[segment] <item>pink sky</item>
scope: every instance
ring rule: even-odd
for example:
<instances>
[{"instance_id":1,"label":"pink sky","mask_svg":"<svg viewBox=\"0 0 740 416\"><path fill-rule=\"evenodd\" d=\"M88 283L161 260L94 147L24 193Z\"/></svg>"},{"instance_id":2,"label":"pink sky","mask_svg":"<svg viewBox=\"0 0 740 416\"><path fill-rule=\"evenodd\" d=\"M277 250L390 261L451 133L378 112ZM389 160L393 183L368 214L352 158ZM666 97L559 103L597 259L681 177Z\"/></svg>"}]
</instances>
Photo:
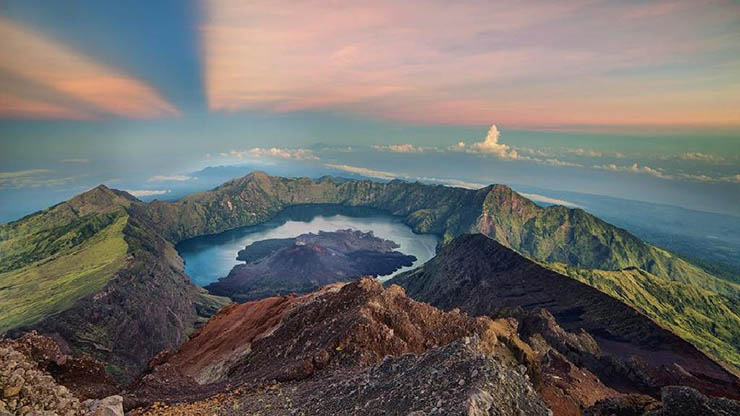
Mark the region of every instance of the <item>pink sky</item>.
<instances>
[{"instance_id":1,"label":"pink sky","mask_svg":"<svg viewBox=\"0 0 740 416\"><path fill-rule=\"evenodd\" d=\"M329 0L285 1L201 0L197 21L184 29L194 37L188 44L195 55L193 84L154 86L146 71L128 71L104 59L108 55L57 39L52 29L0 16L0 118L89 120L102 118L157 119L188 117L183 104L202 109L202 99L210 112L256 111L270 113L321 111L423 124L503 125L509 128L558 128L572 126L663 126L737 127L740 123L740 3L730 0L659 0L647 2L614 0L396 1L346 2ZM168 62L166 50L157 50L130 68L152 68L178 79L178 62ZM196 104L172 101L173 89L205 91ZM115 39L113 52L128 57L126 39ZM124 22L127 29L138 22Z\"/></svg>"},{"instance_id":2,"label":"pink sky","mask_svg":"<svg viewBox=\"0 0 740 416\"><path fill-rule=\"evenodd\" d=\"M423 123L486 124L493 120L508 125L628 124L733 125L740 123L739 61L735 55L702 63L707 54L724 54L737 49L738 32L715 34L710 29L738 18L738 5L719 1L671 1L631 4L624 2L579 1L533 2L526 1L470 2L389 1L350 3L327 1L297 2L278 8L273 1L206 1L206 23L202 26L204 78L209 106L214 111L265 110L278 112L325 109Z\"/></svg>"}]
</instances>

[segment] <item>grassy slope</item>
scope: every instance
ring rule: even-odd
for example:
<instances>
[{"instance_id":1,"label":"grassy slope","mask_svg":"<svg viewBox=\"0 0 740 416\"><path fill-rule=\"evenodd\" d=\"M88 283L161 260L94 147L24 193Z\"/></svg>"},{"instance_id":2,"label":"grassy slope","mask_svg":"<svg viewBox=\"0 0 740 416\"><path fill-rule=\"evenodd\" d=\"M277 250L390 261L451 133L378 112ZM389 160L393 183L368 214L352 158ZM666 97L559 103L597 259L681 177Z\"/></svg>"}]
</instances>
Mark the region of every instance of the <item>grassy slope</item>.
<instances>
[{"instance_id":1,"label":"grassy slope","mask_svg":"<svg viewBox=\"0 0 740 416\"><path fill-rule=\"evenodd\" d=\"M664 327L669 329L715 359L732 364L733 368L728 368L736 374L740 374L740 353L737 348L740 343L740 302L689 282L673 281L656 276L646 271L636 268L615 271L578 269L561 264L551 264L550 268L574 278L637 308ZM723 281L709 283L720 286L725 286Z\"/></svg>"},{"instance_id":2,"label":"grassy slope","mask_svg":"<svg viewBox=\"0 0 740 416\"><path fill-rule=\"evenodd\" d=\"M123 238L123 229L129 217L120 211L111 223L86 238L79 244L68 247L66 242L79 240L80 236L88 233L88 225L84 220L81 228L71 228L59 236L61 250L57 250L45 258L0 274L0 320L0 333L11 328L22 325L29 325L47 316L66 310L78 299L101 290L112 275L123 266L127 250L127 245ZM22 246L21 242L29 244L33 239L27 236L14 240L14 247ZM95 215L89 221L99 224L100 218Z\"/></svg>"},{"instance_id":3,"label":"grassy slope","mask_svg":"<svg viewBox=\"0 0 740 416\"><path fill-rule=\"evenodd\" d=\"M127 194L99 186L74 198L10 223L0 225L0 333L22 325L30 325L44 318L69 309L77 300L101 290L115 273L123 268L129 248L125 240L124 229L128 223L129 217L127 210L136 199Z\"/></svg>"},{"instance_id":4,"label":"grassy slope","mask_svg":"<svg viewBox=\"0 0 740 416\"><path fill-rule=\"evenodd\" d=\"M143 215L172 241L265 221L287 206L305 203L329 203L380 208L400 217L416 231L441 235L445 241L462 233L481 232L530 257L546 263L567 263L571 269L568 274L636 307L715 357L737 365L740 361L740 341L737 337L737 314L740 291L739 286L726 283L669 253L644 243L627 232L582 211L556 207L542 208L504 186L498 185L475 191L407 183L396 181L386 184L367 181L319 181L270 177L262 172L228 182L214 190L191 195L175 203L159 202L135 207L120 192L101 187L44 211L0 227L0 330L70 306L73 300L100 289L119 267L117 244L123 244L123 253L127 250L120 231L111 226L118 219L115 207L129 207L144 210ZM648 272L629 281L619 269L635 266ZM11 304L25 298L40 308ZM65 285L66 280L82 286L76 291ZM134 245L144 242L145 238L129 238ZM587 268L607 269L611 271L582 271ZM57 279L59 288L48 286ZM17 289L11 295L10 284ZM87 271L77 275L81 267ZM16 308L21 312L5 312Z\"/></svg>"}]
</instances>

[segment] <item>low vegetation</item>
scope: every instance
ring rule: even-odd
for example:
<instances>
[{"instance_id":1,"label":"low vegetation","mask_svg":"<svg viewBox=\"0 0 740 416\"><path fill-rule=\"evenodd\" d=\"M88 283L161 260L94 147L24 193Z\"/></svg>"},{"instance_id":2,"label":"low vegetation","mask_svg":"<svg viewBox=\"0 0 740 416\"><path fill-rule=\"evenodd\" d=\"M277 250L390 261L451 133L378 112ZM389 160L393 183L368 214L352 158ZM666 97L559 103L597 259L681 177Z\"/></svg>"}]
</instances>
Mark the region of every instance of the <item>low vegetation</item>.
<instances>
[{"instance_id":1,"label":"low vegetation","mask_svg":"<svg viewBox=\"0 0 740 416\"><path fill-rule=\"evenodd\" d=\"M589 285L636 308L664 327L675 333L718 361L733 364L727 369L740 375L740 352L738 348L740 342L740 301L688 282L674 281L661 278L638 268L631 268L615 271L578 269L561 264L553 264L551 268ZM726 282L714 282L720 286Z\"/></svg>"},{"instance_id":2,"label":"low vegetation","mask_svg":"<svg viewBox=\"0 0 740 416\"><path fill-rule=\"evenodd\" d=\"M107 215L102 219L96 216L85 221L76 222L78 227L60 227L67 231L62 234L56 229L43 235L57 234L58 238L40 249L51 254L47 257L15 269L0 274L0 321L0 333L13 327L30 325L43 318L60 312L69 308L78 299L101 290L113 274L123 266L127 250L127 245L123 237L123 230L128 218L123 212L112 214L113 221L92 234L88 235L91 225L103 224L109 219ZM28 235L23 241L29 243L36 240ZM69 244L73 241L83 241L78 244Z\"/></svg>"}]
</instances>

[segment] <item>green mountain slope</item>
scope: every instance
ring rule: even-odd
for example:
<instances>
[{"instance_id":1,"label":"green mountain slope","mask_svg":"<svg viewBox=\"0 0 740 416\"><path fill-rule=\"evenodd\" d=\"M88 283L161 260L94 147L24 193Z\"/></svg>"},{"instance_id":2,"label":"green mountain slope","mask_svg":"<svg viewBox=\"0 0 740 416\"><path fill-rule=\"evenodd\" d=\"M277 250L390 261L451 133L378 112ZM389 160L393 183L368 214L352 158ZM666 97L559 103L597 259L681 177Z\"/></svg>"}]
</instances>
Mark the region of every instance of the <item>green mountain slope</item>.
<instances>
[{"instance_id":1,"label":"green mountain slope","mask_svg":"<svg viewBox=\"0 0 740 416\"><path fill-rule=\"evenodd\" d=\"M635 307L655 321L696 346L704 352L718 360L728 362L734 366L727 368L740 375L740 355L737 350L740 343L740 302L690 283L664 279L640 269L632 268L615 271L581 269L559 264L551 264L550 268L589 285L615 298Z\"/></svg>"},{"instance_id":2,"label":"green mountain slope","mask_svg":"<svg viewBox=\"0 0 740 416\"><path fill-rule=\"evenodd\" d=\"M182 272L182 262L171 244L156 233L151 225L131 216L142 203L128 194L100 186L67 201L8 224L0 225L0 334L7 332L16 333L32 328L61 335L74 350L93 354L109 363L112 372L124 378L138 371L155 353L183 342L197 321L218 309L226 300L213 297L191 283Z\"/></svg>"},{"instance_id":3,"label":"green mountain slope","mask_svg":"<svg viewBox=\"0 0 740 416\"><path fill-rule=\"evenodd\" d=\"M547 263L560 263L579 269L597 269L615 272L632 266L646 271L644 284L635 285L606 274L594 273L592 285L644 312L650 309L651 298L660 297L662 314L649 315L707 351L727 362L740 362L740 347L734 331L728 329L738 316L739 286L722 280L583 211L555 206L544 209L500 184L474 190L396 181L381 183L364 180L290 178L274 177L255 171L209 191L197 193L175 202L156 201L146 204L123 192L100 186L66 202L0 227L0 312L0 331L21 331L30 327L60 334L76 349L93 353L128 372L140 367L158 351L180 344L196 322L224 303L191 284L172 244L191 237L262 223L289 206L318 203L381 209L400 218L416 232L438 234L444 244L460 234L481 232L530 258ZM690 320L679 317L688 304L703 316ZM662 289L667 282L676 282L673 290ZM710 320L722 324L712 330ZM664 313L671 308L677 313Z\"/></svg>"},{"instance_id":4,"label":"green mountain slope","mask_svg":"<svg viewBox=\"0 0 740 416\"><path fill-rule=\"evenodd\" d=\"M580 209L569 209L561 206L541 207L503 185L494 185L478 190L472 190L394 181L383 183L325 178L318 180L273 177L261 172L254 172L210 191L194 194L174 203L154 202L147 206L148 214L164 234L177 241L197 235L220 232L234 227L261 223L289 205L324 203L379 208L399 217L416 232L440 234L443 245L460 234L480 232L532 259L545 263L559 263L582 270L591 269L616 272L632 267L647 271L643 284L635 286L631 281L614 278L620 274L597 273L590 284L642 311L716 358L735 365L740 361L740 341L732 327L739 318L740 286L718 278L670 253L646 243L624 230L607 223ZM689 307L703 317L689 319L681 313ZM660 299L661 314L649 312L656 297ZM632 292L633 296L621 295Z\"/></svg>"}]
</instances>

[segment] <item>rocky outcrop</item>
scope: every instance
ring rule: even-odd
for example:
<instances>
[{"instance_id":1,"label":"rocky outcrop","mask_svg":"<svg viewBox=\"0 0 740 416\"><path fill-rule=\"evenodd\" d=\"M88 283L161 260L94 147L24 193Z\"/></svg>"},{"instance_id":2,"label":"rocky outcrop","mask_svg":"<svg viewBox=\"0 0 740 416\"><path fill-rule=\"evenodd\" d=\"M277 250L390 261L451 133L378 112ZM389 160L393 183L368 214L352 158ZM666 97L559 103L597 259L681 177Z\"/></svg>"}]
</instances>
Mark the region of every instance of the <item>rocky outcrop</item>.
<instances>
[{"instance_id":1,"label":"rocky outcrop","mask_svg":"<svg viewBox=\"0 0 740 416\"><path fill-rule=\"evenodd\" d=\"M101 395L106 387L93 388L96 379L81 380L76 378L85 376L83 369L91 367L94 374L100 376L100 363L91 361L90 357L71 357L61 352L53 340L35 334L31 334L18 341L0 341L0 414L72 416L77 415L112 416L123 416L122 397L114 395L98 399L90 399L82 401L92 390ZM56 370L58 378L71 385L71 390L59 383L47 370ZM99 380L101 384L112 383L111 379L106 379L103 371L103 379Z\"/></svg>"},{"instance_id":2,"label":"rocky outcrop","mask_svg":"<svg viewBox=\"0 0 740 416\"><path fill-rule=\"evenodd\" d=\"M521 322L520 332L525 339L533 333L538 333L564 356L589 369L608 385L622 391L657 395L661 387L674 384L692 386L708 394L735 398L740 397L738 379L681 338L655 324L652 320L619 301L575 280L544 268L481 234L461 236L452 241L434 258L418 269L395 277L391 282L405 287L409 296L447 310L458 308L475 316L516 316ZM566 335L561 329L578 334L584 329L589 335ZM550 312L543 315L531 314L545 308Z\"/></svg>"},{"instance_id":3,"label":"rocky outcrop","mask_svg":"<svg viewBox=\"0 0 740 416\"><path fill-rule=\"evenodd\" d=\"M155 401L164 402L200 400L212 395L225 395L220 400L243 411L265 412L255 404L274 406L292 404L290 408L279 409L316 414L381 414L394 406L407 412L420 410L437 414L484 414L491 408L506 409L502 414L519 414L517 409L538 414L547 408L562 409L560 415L575 415L598 400L616 395L587 370L581 369L553 350L543 341L534 348L518 337L516 319L474 318L458 311L445 312L407 297L401 287L394 286L384 289L376 279L363 278L349 284L337 283L307 295L265 299L225 308L176 352L163 355L151 364L152 368L125 396L128 407L141 406ZM230 391L229 386L240 386ZM273 389L265 386L283 386Z\"/></svg>"},{"instance_id":4,"label":"rocky outcrop","mask_svg":"<svg viewBox=\"0 0 740 416\"><path fill-rule=\"evenodd\" d=\"M477 337L465 337L446 346L431 349L422 355L409 354L398 357L388 357L378 364L359 372L348 374L341 373L332 377L319 379L300 387L296 397L297 409L311 415L377 415L398 414L421 415L458 415L481 416L494 414L505 415L551 415L548 407L533 387L526 374L504 364L487 352L487 345Z\"/></svg>"},{"instance_id":5,"label":"rocky outcrop","mask_svg":"<svg viewBox=\"0 0 740 416\"><path fill-rule=\"evenodd\" d=\"M308 302L300 304L283 314L282 322L270 335L252 342L252 351L229 371L230 377L253 380L268 380L287 381L304 379L321 370L330 368L367 366L381 361L385 356L409 353L421 354L429 348L447 344L457 339L486 329L486 321L473 319L456 312L445 313L428 305L415 302L405 296L403 289L397 286L386 289L376 280L371 278L364 278L344 286L337 291L331 291Z\"/></svg>"},{"instance_id":6,"label":"rocky outcrop","mask_svg":"<svg viewBox=\"0 0 740 416\"><path fill-rule=\"evenodd\" d=\"M238 258L247 262L235 266L228 275L206 287L212 293L229 297L240 302L293 293L307 293L327 284L355 279L361 276L373 276L389 274L404 266L411 266L416 258L394 250L399 247L395 242L375 237L373 233L347 229L332 232L306 233L293 238L263 240L251 244L239 252Z\"/></svg>"},{"instance_id":7,"label":"rocky outcrop","mask_svg":"<svg viewBox=\"0 0 740 416\"><path fill-rule=\"evenodd\" d=\"M660 402L648 396L630 395L607 399L600 401L584 413L585 416L694 416L698 415L707 416L728 416L740 414L740 402L721 398L714 398L703 395L696 390L688 387L671 386L662 388Z\"/></svg>"},{"instance_id":8,"label":"rocky outcrop","mask_svg":"<svg viewBox=\"0 0 740 416\"><path fill-rule=\"evenodd\" d=\"M53 377L55 381L70 390L79 399L98 399L115 394L120 390L120 386L106 371L103 363L86 354L75 356L70 355L68 346L63 347L52 338L40 335L33 330L18 339L0 341L0 344L23 354L27 360L33 362L38 369L47 373Z\"/></svg>"}]
</instances>

